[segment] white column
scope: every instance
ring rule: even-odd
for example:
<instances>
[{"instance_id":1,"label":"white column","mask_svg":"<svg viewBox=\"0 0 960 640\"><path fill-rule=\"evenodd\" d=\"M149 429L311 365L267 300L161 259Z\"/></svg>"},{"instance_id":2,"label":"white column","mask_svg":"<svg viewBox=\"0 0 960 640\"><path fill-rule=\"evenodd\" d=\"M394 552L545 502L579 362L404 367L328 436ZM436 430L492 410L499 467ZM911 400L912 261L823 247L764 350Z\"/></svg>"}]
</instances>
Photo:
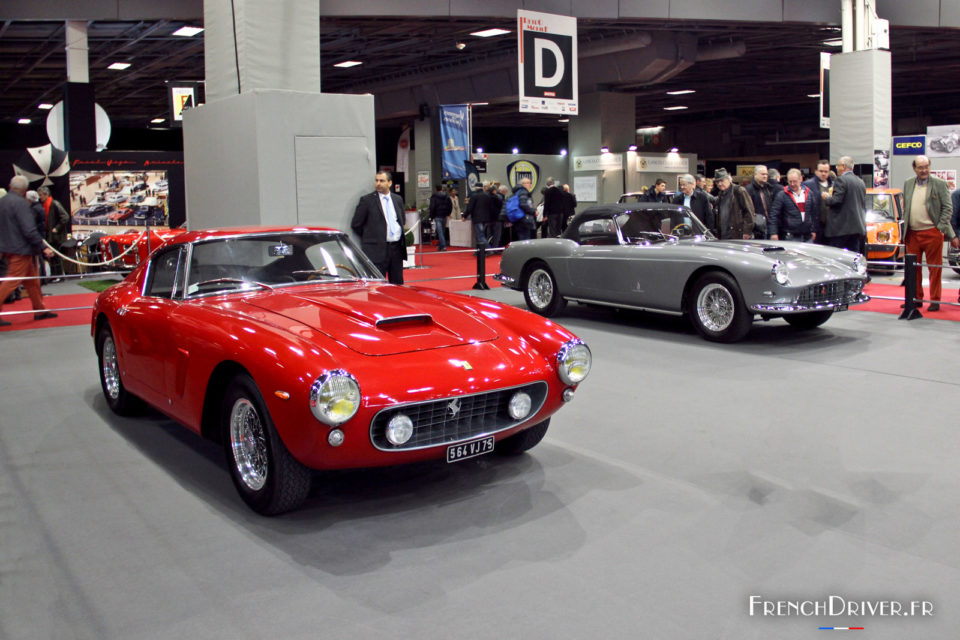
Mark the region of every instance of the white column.
<instances>
[{"instance_id":1,"label":"white column","mask_svg":"<svg viewBox=\"0 0 960 640\"><path fill-rule=\"evenodd\" d=\"M87 25L85 21L67 20L66 24L66 53L67 81L77 83L89 83L88 52Z\"/></svg>"},{"instance_id":2,"label":"white column","mask_svg":"<svg viewBox=\"0 0 960 640\"><path fill-rule=\"evenodd\" d=\"M261 89L284 89L320 93L320 28L319 3L315 0L286 0L282 2L264 2L260 0L204 0L206 93L207 104L229 96Z\"/></svg>"}]
</instances>

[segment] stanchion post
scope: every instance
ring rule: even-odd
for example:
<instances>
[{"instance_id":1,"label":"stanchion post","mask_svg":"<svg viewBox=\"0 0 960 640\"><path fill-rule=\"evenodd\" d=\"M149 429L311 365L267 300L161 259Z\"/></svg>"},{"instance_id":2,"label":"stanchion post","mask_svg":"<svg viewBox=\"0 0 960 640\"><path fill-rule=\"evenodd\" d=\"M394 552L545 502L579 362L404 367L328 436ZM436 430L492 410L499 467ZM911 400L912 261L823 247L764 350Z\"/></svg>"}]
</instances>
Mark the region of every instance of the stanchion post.
<instances>
[{"instance_id":1,"label":"stanchion post","mask_svg":"<svg viewBox=\"0 0 960 640\"><path fill-rule=\"evenodd\" d=\"M916 255L907 253L904 259L904 303L903 310L898 319L910 320L923 317L917 308L916 301L917 289L916 285L917 275Z\"/></svg>"},{"instance_id":2,"label":"stanchion post","mask_svg":"<svg viewBox=\"0 0 960 640\"><path fill-rule=\"evenodd\" d=\"M490 286L485 283L486 277L485 272L486 250L486 244L483 238L477 240L477 280L472 288L476 290L488 290Z\"/></svg>"}]
</instances>

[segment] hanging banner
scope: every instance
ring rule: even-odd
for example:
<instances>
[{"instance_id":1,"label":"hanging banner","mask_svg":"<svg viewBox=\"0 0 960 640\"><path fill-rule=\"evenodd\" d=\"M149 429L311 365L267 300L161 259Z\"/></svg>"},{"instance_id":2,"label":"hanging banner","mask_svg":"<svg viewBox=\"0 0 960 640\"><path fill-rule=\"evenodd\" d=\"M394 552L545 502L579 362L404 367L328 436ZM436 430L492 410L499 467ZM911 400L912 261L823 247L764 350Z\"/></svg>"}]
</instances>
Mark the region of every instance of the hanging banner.
<instances>
[{"instance_id":1,"label":"hanging banner","mask_svg":"<svg viewBox=\"0 0 960 640\"><path fill-rule=\"evenodd\" d=\"M476 166L473 162L465 162L465 175L467 187L470 193L483 185L480 179L478 170Z\"/></svg>"},{"instance_id":2,"label":"hanging banner","mask_svg":"<svg viewBox=\"0 0 960 640\"><path fill-rule=\"evenodd\" d=\"M831 53L820 52L820 128L830 128L829 78Z\"/></svg>"},{"instance_id":3,"label":"hanging banner","mask_svg":"<svg viewBox=\"0 0 960 640\"><path fill-rule=\"evenodd\" d=\"M410 127L404 127L402 132L398 140L396 158L396 172L407 174L409 171L410 130L411 131Z\"/></svg>"},{"instance_id":4,"label":"hanging banner","mask_svg":"<svg viewBox=\"0 0 960 640\"><path fill-rule=\"evenodd\" d=\"M521 112L578 114L577 23L575 18L531 11L517 10L519 93L519 107Z\"/></svg>"},{"instance_id":5,"label":"hanging banner","mask_svg":"<svg viewBox=\"0 0 960 640\"><path fill-rule=\"evenodd\" d=\"M470 158L470 122L468 105L440 105L440 128L442 145L442 178L460 179L466 177L466 169L465 164Z\"/></svg>"}]
</instances>

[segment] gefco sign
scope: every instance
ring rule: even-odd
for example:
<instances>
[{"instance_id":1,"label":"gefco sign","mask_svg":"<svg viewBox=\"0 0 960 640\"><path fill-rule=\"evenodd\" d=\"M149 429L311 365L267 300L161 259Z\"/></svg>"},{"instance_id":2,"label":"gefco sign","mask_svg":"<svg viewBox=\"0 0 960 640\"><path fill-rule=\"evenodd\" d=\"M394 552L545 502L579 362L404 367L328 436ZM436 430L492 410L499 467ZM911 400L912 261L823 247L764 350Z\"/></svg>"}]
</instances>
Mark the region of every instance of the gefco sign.
<instances>
[{"instance_id":1,"label":"gefco sign","mask_svg":"<svg viewBox=\"0 0 960 640\"><path fill-rule=\"evenodd\" d=\"M572 114L578 114L577 28L575 18L531 11L517 10L518 30L519 107L521 112Z\"/></svg>"},{"instance_id":2,"label":"gefco sign","mask_svg":"<svg viewBox=\"0 0 960 640\"><path fill-rule=\"evenodd\" d=\"M925 152L925 136L920 135L916 136L893 137L893 155L923 155Z\"/></svg>"}]
</instances>

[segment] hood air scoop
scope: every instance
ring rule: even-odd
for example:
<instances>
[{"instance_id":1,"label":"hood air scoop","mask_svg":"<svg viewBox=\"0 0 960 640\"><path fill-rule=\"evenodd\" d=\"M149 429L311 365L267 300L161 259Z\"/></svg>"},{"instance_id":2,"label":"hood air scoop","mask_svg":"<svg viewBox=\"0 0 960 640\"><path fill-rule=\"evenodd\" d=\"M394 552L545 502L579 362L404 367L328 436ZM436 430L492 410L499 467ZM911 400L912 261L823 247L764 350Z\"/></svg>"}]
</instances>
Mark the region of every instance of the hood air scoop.
<instances>
[{"instance_id":1,"label":"hood air scoop","mask_svg":"<svg viewBox=\"0 0 960 640\"><path fill-rule=\"evenodd\" d=\"M375 324L379 328L392 325L414 323L432 323L432 316L429 314L408 314L382 318L377 320Z\"/></svg>"}]
</instances>

